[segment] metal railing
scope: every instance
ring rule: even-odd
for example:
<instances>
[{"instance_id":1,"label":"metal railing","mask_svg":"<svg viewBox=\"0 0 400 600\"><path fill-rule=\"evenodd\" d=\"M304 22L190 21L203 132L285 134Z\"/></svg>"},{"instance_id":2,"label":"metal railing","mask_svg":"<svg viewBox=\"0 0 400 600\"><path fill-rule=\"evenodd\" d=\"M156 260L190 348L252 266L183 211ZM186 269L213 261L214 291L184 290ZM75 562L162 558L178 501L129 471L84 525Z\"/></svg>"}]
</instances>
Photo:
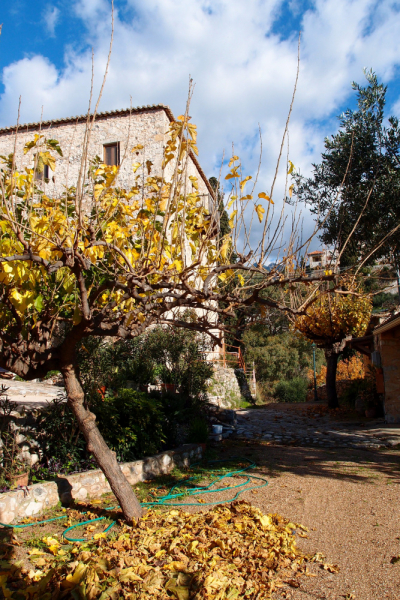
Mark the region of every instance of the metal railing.
<instances>
[{"instance_id":1,"label":"metal railing","mask_svg":"<svg viewBox=\"0 0 400 600\"><path fill-rule=\"evenodd\" d=\"M235 347L229 346L233 350L227 351L226 350L225 344L223 344L221 350L217 352L211 352L208 356L211 361L222 365L225 367L234 367L243 369L244 373L246 373L246 366L242 352L240 347Z\"/></svg>"}]
</instances>

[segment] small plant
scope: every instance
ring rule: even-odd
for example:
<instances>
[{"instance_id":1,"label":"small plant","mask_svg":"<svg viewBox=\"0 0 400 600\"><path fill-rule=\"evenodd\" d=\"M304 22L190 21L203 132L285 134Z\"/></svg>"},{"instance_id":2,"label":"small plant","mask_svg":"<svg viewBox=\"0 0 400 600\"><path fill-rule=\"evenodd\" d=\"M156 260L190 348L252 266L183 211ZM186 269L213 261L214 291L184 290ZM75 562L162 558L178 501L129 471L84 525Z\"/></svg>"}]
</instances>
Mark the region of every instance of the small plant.
<instances>
[{"instance_id":1,"label":"small plant","mask_svg":"<svg viewBox=\"0 0 400 600\"><path fill-rule=\"evenodd\" d=\"M48 481L56 478L61 475L76 473L97 469L98 466L93 457L88 457L90 458L74 461L70 460L70 461L63 462L54 458L46 459L39 463L37 463L31 468L30 477L32 483L36 483L44 481Z\"/></svg>"},{"instance_id":2,"label":"small plant","mask_svg":"<svg viewBox=\"0 0 400 600\"><path fill-rule=\"evenodd\" d=\"M274 395L276 399L281 402L305 402L307 393L307 381L301 377L297 377L287 381L280 381L276 386Z\"/></svg>"}]
</instances>

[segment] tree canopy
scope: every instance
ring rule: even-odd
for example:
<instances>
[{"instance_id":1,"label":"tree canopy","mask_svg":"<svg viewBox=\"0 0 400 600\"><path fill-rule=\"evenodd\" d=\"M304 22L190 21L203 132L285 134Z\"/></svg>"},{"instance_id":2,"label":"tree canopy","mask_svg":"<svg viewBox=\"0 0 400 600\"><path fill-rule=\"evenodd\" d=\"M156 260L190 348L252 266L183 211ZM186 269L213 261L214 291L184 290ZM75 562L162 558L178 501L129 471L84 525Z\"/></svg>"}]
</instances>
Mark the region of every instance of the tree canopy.
<instances>
[{"instance_id":1,"label":"tree canopy","mask_svg":"<svg viewBox=\"0 0 400 600\"><path fill-rule=\"evenodd\" d=\"M363 336L370 322L372 307L372 300L370 296L358 291L353 282L342 278L342 289L337 289L333 294L321 293L317 296L316 302L309 306L304 315L299 315L294 322L294 327L308 339L324 350L327 364L326 381L328 404L331 408L336 408L338 404L336 389L336 375L338 356L344 349L346 339Z\"/></svg>"},{"instance_id":2,"label":"tree canopy","mask_svg":"<svg viewBox=\"0 0 400 600\"><path fill-rule=\"evenodd\" d=\"M389 235L400 223L400 130L398 118L391 116L385 119L386 88L372 71L365 71L367 85L363 87L356 83L351 84L357 96L357 110L348 109L338 117L340 125L337 133L325 139L325 150L320 164L313 164L313 175L307 179L298 173L294 174L295 192L300 200L308 204L318 220L322 242L337 249L341 255L340 262L343 267L359 262L361 257L367 259L385 257L394 261L398 268L400 264L400 235Z\"/></svg>"}]
</instances>

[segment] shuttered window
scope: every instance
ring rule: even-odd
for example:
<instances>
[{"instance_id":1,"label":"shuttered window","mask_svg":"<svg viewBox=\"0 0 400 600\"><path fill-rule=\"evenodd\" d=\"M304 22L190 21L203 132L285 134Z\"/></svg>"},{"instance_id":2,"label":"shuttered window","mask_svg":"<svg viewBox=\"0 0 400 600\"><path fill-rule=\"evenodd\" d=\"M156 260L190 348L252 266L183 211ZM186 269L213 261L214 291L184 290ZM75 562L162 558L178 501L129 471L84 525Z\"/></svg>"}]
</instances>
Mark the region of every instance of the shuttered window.
<instances>
[{"instance_id":1,"label":"shuttered window","mask_svg":"<svg viewBox=\"0 0 400 600\"><path fill-rule=\"evenodd\" d=\"M118 165L120 164L120 146L119 141L115 143L109 144L104 145L104 163L109 166Z\"/></svg>"},{"instance_id":2,"label":"shuttered window","mask_svg":"<svg viewBox=\"0 0 400 600\"><path fill-rule=\"evenodd\" d=\"M44 168L42 172L40 174L36 169L35 174L35 180L39 181L43 181L45 179L49 179L49 167L48 165L44 165Z\"/></svg>"}]
</instances>

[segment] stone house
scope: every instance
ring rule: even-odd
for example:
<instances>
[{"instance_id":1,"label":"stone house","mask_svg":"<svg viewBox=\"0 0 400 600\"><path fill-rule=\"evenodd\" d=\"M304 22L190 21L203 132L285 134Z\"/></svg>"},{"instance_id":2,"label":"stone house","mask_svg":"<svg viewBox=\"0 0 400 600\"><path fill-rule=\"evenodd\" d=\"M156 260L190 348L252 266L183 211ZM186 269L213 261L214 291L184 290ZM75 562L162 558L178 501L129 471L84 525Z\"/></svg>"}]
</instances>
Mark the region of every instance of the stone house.
<instances>
[{"instance_id":1,"label":"stone house","mask_svg":"<svg viewBox=\"0 0 400 600\"><path fill-rule=\"evenodd\" d=\"M364 337L349 339L348 346L360 352L364 355L366 365L371 364L375 367L376 383L376 389L383 399L383 404L386 423L400 423L400 313L398 312L393 315L380 318L378 324L374 324Z\"/></svg>"},{"instance_id":2,"label":"stone house","mask_svg":"<svg viewBox=\"0 0 400 600\"><path fill-rule=\"evenodd\" d=\"M309 265L311 270L321 269L325 269L327 267L332 268L336 268L337 264L337 252L332 252L324 249L322 250L318 250L308 253Z\"/></svg>"},{"instance_id":3,"label":"stone house","mask_svg":"<svg viewBox=\"0 0 400 600\"><path fill-rule=\"evenodd\" d=\"M389 423L400 423L400 314L397 313L373 329L373 342L374 348L371 354L371 361L377 368L377 392L384 394L384 402L385 420Z\"/></svg>"},{"instance_id":4,"label":"stone house","mask_svg":"<svg viewBox=\"0 0 400 600\"><path fill-rule=\"evenodd\" d=\"M161 176L164 148L167 141L170 123L176 121L169 107L161 104L98 113L92 131L88 148L88 160L98 157L106 164L120 166L115 185L128 189L133 186L138 175L144 177L148 176L147 165L151 165L151 174ZM54 173L46 166L43 175L38 175L38 184L49 197L59 197L67 187L76 186L80 169L87 122L87 114L46 121L19 125L18 129L14 126L0 129L0 155L7 156L15 150L17 168L20 170L26 167L34 168L34 152L24 154L23 150L26 143L32 141L36 133L41 133L48 139L57 139L63 152L63 157L57 156L56 164ZM190 152L186 166L186 177L191 190L190 176L197 177L199 194L209 212L218 218L213 190L194 153ZM174 173L175 161L171 160L163 173L166 180ZM139 143L144 147L139 158L130 151ZM143 166L134 172L132 166L139 159ZM190 248L187 247L187 258L191 256Z\"/></svg>"},{"instance_id":5,"label":"stone house","mask_svg":"<svg viewBox=\"0 0 400 600\"><path fill-rule=\"evenodd\" d=\"M164 148L170 123L175 120L169 107L162 105L149 106L98 113L96 117L91 136L88 151L89 158L99 157L107 164L120 166L117 182L118 186L128 188L134 184L136 175L142 174L141 168L134 175L132 165L137 157L131 153L131 149L138 144L145 146L141 156L143 163L150 161L153 175L160 175ZM33 139L34 135L40 132L49 139L58 139L64 156L58 157L54 173L45 166L44 178L49 180L48 183L43 180L41 184L50 197L59 196L67 186L76 185L80 167L87 119L87 115L77 116L20 125L16 136L16 126L0 129L0 155L8 155L16 149L16 164L18 168L33 167L34 160L33 153L23 154L24 145ZM187 167L187 176L195 176L198 180L199 192L209 210L213 208L213 191L194 154L190 153ZM166 176L172 173L174 168L174 160L166 168Z\"/></svg>"}]
</instances>

